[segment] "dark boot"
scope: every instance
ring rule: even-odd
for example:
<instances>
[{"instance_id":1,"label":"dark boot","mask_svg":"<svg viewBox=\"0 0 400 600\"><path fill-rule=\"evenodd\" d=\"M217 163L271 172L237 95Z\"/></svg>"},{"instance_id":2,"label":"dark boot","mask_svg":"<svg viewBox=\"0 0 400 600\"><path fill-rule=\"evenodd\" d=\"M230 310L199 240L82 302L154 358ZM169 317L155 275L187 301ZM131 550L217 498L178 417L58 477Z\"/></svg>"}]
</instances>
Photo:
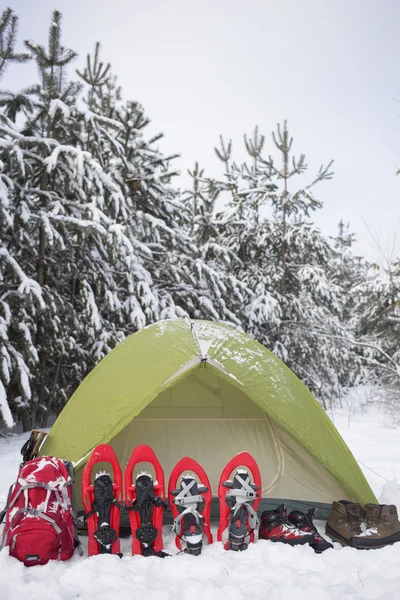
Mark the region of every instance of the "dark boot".
<instances>
[{"instance_id":1,"label":"dark boot","mask_svg":"<svg viewBox=\"0 0 400 600\"><path fill-rule=\"evenodd\" d=\"M326 534L333 540L345 545L353 546L352 539L355 536L359 536L361 532L362 512L362 508L360 504L342 500L338 502L334 501L331 510L325 529Z\"/></svg>"},{"instance_id":2,"label":"dark boot","mask_svg":"<svg viewBox=\"0 0 400 600\"><path fill-rule=\"evenodd\" d=\"M367 549L378 548L400 541L400 524L398 519L397 508L393 505L387 505L367 504L364 506L366 515L366 523L367 529L358 536L353 538L353 545L359 549Z\"/></svg>"},{"instance_id":3,"label":"dark boot","mask_svg":"<svg viewBox=\"0 0 400 600\"><path fill-rule=\"evenodd\" d=\"M259 539L265 539L274 542L281 542L292 545L300 545L308 543L310 544L314 542L314 535L308 531L303 531L298 528L289 522L286 517L286 508L284 504L282 504L275 510L266 511L262 513L259 531Z\"/></svg>"},{"instance_id":4,"label":"dark boot","mask_svg":"<svg viewBox=\"0 0 400 600\"><path fill-rule=\"evenodd\" d=\"M313 535L313 541L310 545L316 553L322 553L323 551L333 547L333 545L323 538L319 533L313 521L316 512L316 508L311 508L306 514L299 510L293 510L288 517L288 521L302 531Z\"/></svg>"}]
</instances>

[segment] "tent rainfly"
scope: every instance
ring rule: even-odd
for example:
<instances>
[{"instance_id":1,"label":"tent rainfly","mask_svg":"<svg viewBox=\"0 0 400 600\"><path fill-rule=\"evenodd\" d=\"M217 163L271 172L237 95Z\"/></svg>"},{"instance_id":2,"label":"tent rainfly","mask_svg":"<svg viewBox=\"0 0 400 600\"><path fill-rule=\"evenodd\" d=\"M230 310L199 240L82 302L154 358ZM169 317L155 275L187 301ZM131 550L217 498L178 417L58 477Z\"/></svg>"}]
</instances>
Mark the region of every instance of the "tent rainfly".
<instances>
[{"instance_id":1,"label":"tent rainfly","mask_svg":"<svg viewBox=\"0 0 400 600\"><path fill-rule=\"evenodd\" d=\"M106 356L83 381L60 414L41 450L41 454L53 455L73 461L79 475L94 447L102 442L112 444L123 469L127 463L134 446L145 443L151 446L159 457L167 478L176 463L184 456L190 456L201 464L208 474L215 495L222 469L234 455L245 450L252 454L260 467L263 485L262 497L324 505L341 498L364 503L377 502L355 459L331 421L307 388L276 356L249 336L226 325L200 320L177 319L161 321L131 335Z\"/></svg>"}]
</instances>

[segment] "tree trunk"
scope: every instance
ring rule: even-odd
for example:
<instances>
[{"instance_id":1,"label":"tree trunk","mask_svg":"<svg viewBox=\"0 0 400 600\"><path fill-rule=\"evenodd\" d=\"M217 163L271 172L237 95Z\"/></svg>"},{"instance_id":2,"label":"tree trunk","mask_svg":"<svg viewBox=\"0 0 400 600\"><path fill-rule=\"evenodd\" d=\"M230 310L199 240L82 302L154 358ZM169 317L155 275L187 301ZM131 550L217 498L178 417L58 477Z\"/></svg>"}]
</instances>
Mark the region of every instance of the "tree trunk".
<instances>
[{"instance_id":1,"label":"tree trunk","mask_svg":"<svg viewBox=\"0 0 400 600\"><path fill-rule=\"evenodd\" d=\"M57 363L53 381L52 389L49 397L47 406L48 410L43 413L42 421L40 425L42 427L46 427L48 419L50 412L53 412L54 408L53 407L55 394L56 394L57 385L59 378L61 370L62 358L62 354L60 353Z\"/></svg>"},{"instance_id":2,"label":"tree trunk","mask_svg":"<svg viewBox=\"0 0 400 600\"><path fill-rule=\"evenodd\" d=\"M36 343L38 348L39 359L38 380L38 399L39 407L45 405L45 368L47 355L45 349L45 338L46 334L45 329L45 322L39 313L37 327ZM41 223L39 233L39 244L37 268L37 280L41 287L43 287L45 283L45 257L46 241L45 232L42 224ZM37 410L35 417L35 422L39 417L41 408Z\"/></svg>"},{"instance_id":3,"label":"tree trunk","mask_svg":"<svg viewBox=\"0 0 400 600\"><path fill-rule=\"evenodd\" d=\"M45 368L47 355L45 349L45 321L39 312L37 322L36 345L38 349L39 361L38 379L39 383L38 388L38 400L39 406L45 404ZM45 285L46 279L45 259L46 247L46 237L44 227L42 223L40 223L39 230L39 242L37 266L37 280L41 288ZM40 186L42 190L46 190L48 186L48 174L46 170L43 173ZM35 422L39 415L38 411L35 416Z\"/></svg>"},{"instance_id":4,"label":"tree trunk","mask_svg":"<svg viewBox=\"0 0 400 600\"><path fill-rule=\"evenodd\" d=\"M23 432L27 432L31 430L32 429L31 424L29 417L28 410L27 412L26 408L21 408L19 411L21 419L22 426Z\"/></svg>"},{"instance_id":5,"label":"tree trunk","mask_svg":"<svg viewBox=\"0 0 400 600\"><path fill-rule=\"evenodd\" d=\"M280 285L280 293L283 295L285 291L285 277L286 255L287 251L286 240L286 227L287 205L286 206L288 191L287 183L288 181L288 152L284 152L283 157L283 168L284 190L282 208L283 212L282 221L282 249L281 262L283 271L281 280Z\"/></svg>"},{"instance_id":6,"label":"tree trunk","mask_svg":"<svg viewBox=\"0 0 400 600\"><path fill-rule=\"evenodd\" d=\"M39 235L39 247L38 251L37 272L37 280L41 287L43 287L45 280L45 260L46 240L44 228L42 224L40 224Z\"/></svg>"},{"instance_id":7,"label":"tree trunk","mask_svg":"<svg viewBox=\"0 0 400 600\"><path fill-rule=\"evenodd\" d=\"M282 233L282 249L281 262L283 271L281 280L280 285L280 292L283 296L285 289L285 276L286 254L286 205L283 210Z\"/></svg>"},{"instance_id":8,"label":"tree trunk","mask_svg":"<svg viewBox=\"0 0 400 600\"><path fill-rule=\"evenodd\" d=\"M42 419L42 414L44 411L43 407L46 406L45 388L46 386L46 369L47 353L45 349L45 331L44 324L42 320L40 320L38 328L38 333L41 346L39 353L39 375L38 398L38 405L35 417L35 426L37 423L39 426Z\"/></svg>"},{"instance_id":9,"label":"tree trunk","mask_svg":"<svg viewBox=\"0 0 400 600\"><path fill-rule=\"evenodd\" d=\"M283 269L280 285L280 293L283 295L285 291L285 279L286 257L287 252L286 239L286 205L285 203L283 207L282 230L282 252L281 257L282 271ZM287 182L285 177L285 201L286 203L287 190Z\"/></svg>"}]
</instances>

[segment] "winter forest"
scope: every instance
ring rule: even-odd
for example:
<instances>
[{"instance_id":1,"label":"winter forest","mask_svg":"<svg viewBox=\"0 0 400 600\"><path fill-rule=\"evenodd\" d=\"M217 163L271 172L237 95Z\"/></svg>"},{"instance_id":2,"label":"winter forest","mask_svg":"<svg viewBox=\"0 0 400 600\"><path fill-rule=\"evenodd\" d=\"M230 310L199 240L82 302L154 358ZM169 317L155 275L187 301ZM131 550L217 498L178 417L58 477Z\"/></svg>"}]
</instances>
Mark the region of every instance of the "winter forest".
<instances>
[{"instance_id":1,"label":"winter forest","mask_svg":"<svg viewBox=\"0 0 400 600\"><path fill-rule=\"evenodd\" d=\"M341 404L347 388L372 381L390 406L400 406L400 261L388 260L384 267L371 264L353 252L354 235L344 213L334 238L327 237L314 223L315 213L323 210L324 192L336 168L330 156L311 157L322 163L317 173L308 168L301 141L286 121L278 123L274 132L263 131L261 122L243 136L247 159L241 164L235 160L235 146L215 132L216 152L220 162L220 177L210 178L198 162L189 169L192 185L183 190L174 163L176 156L164 156L157 145L163 135L151 136L147 133L149 118L140 103L124 98L117 76L98 42L88 54L84 68L75 69L76 54L62 35L62 15L55 11L50 22L48 40L19 40L17 14L6 8L0 18L0 75L26 61L35 61L38 76L19 91L0 90L0 405L2 424L11 427L19 421L25 431L34 426L46 426L50 415L58 414L83 378L116 344L135 331L158 320L178 317L217 320L242 329L279 356L311 390L324 408Z\"/></svg>"}]
</instances>

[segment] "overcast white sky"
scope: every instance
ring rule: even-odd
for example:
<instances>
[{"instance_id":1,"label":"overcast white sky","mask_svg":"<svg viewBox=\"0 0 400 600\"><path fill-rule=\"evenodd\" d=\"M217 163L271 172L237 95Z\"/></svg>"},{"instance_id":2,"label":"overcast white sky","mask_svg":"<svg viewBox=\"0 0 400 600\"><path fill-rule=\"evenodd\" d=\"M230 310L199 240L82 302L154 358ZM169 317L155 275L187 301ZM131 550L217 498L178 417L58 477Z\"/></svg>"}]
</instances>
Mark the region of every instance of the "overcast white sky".
<instances>
[{"instance_id":1,"label":"overcast white sky","mask_svg":"<svg viewBox=\"0 0 400 600\"><path fill-rule=\"evenodd\" d=\"M164 131L166 140L161 145L166 152L180 152L179 166L182 172L198 160L210 175L217 175L220 167L213 150L220 134L232 138L239 161L243 156L241 138L258 124L270 144L270 133L277 122L286 119L295 140L293 150L306 153L312 172L334 157L335 178L320 185L317 195L325 204L315 219L327 235L334 234L340 217L349 221L358 238L356 251L370 258L377 258L377 251L367 227L388 251L400 254L400 231L394 242L395 231L400 227L400 174L396 179L396 171L400 164L400 105L394 99L400 100L400 0L148 0L8 0L20 18L20 48L25 37L46 44L51 11L57 7L63 14L63 44L81 54L75 65L80 67L97 40L101 41L104 61L110 61L124 91L124 98L140 100L152 120L153 131ZM35 73L33 66L16 66L8 70L1 86L14 89L30 84Z\"/></svg>"}]
</instances>

